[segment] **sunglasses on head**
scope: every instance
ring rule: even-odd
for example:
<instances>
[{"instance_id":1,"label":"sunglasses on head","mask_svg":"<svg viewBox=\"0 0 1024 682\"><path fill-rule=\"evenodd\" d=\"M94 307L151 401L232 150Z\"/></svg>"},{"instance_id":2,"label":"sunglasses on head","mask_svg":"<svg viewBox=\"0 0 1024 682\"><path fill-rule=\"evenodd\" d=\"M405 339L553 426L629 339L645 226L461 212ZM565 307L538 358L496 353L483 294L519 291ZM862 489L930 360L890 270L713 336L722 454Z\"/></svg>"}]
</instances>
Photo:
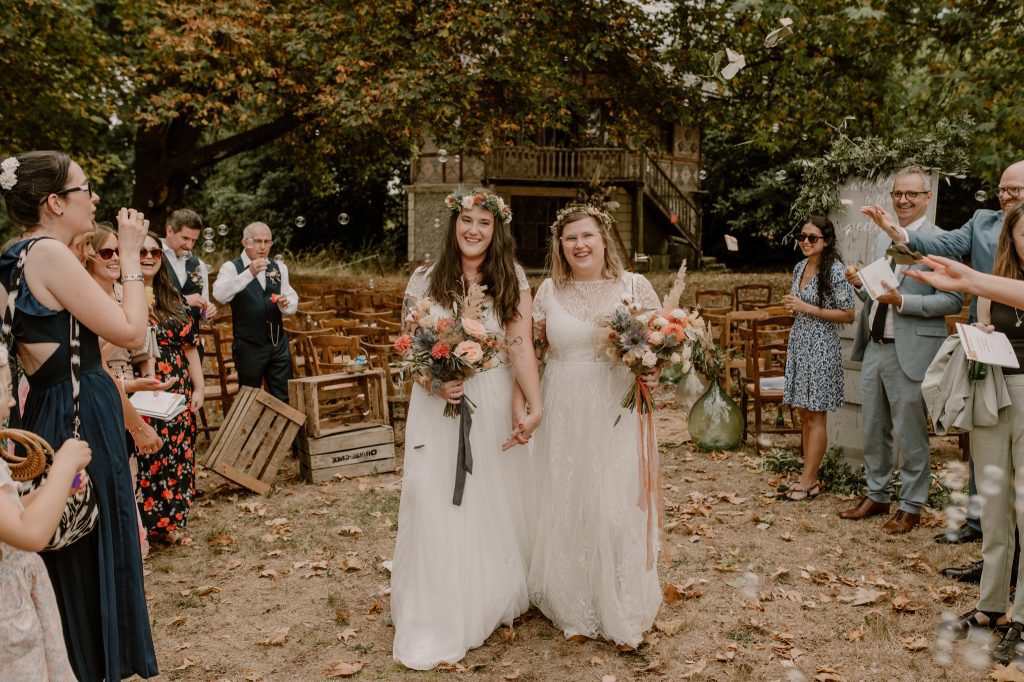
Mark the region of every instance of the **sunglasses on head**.
<instances>
[{"instance_id":1,"label":"sunglasses on head","mask_svg":"<svg viewBox=\"0 0 1024 682\"><path fill-rule=\"evenodd\" d=\"M795 236L795 241L800 242L807 241L812 245L817 243L820 240L824 238L820 236L811 234L801 233Z\"/></svg>"},{"instance_id":2,"label":"sunglasses on head","mask_svg":"<svg viewBox=\"0 0 1024 682\"><path fill-rule=\"evenodd\" d=\"M152 258L162 257L162 249L158 247L148 249L142 247L139 252L141 258L145 258L147 255Z\"/></svg>"}]
</instances>

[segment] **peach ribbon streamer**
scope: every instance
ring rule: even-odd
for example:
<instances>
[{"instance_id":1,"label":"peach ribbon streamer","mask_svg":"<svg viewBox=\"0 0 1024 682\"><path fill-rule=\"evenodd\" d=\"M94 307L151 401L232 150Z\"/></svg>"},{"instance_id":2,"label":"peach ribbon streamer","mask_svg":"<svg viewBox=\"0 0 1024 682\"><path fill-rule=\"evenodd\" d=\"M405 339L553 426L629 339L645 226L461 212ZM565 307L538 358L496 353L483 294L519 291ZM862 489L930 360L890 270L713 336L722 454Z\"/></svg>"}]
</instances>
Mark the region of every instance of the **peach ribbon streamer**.
<instances>
[{"instance_id":1,"label":"peach ribbon streamer","mask_svg":"<svg viewBox=\"0 0 1024 682\"><path fill-rule=\"evenodd\" d=\"M638 376L636 380L638 394L637 407L637 434L640 486L638 507L647 514L647 557L646 566L649 571L654 567L654 547L656 543L660 544L662 555L667 562L671 560L663 529L664 521L664 513L663 486L659 455L656 443L653 412L644 407L649 404L653 405L653 398L642 377Z\"/></svg>"}]
</instances>

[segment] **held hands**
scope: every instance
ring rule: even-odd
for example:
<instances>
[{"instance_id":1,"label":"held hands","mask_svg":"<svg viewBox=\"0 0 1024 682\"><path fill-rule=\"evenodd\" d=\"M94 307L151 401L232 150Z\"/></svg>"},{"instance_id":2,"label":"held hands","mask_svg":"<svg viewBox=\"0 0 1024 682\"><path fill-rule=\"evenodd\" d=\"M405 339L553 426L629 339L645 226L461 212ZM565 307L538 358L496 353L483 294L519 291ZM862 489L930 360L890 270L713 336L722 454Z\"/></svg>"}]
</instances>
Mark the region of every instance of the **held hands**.
<instances>
[{"instance_id":1,"label":"held hands","mask_svg":"<svg viewBox=\"0 0 1024 682\"><path fill-rule=\"evenodd\" d=\"M891 238L895 241L901 243L906 241L902 232L897 227L895 222L890 214L878 204L877 204L873 206L865 206L860 209L861 213L868 217Z\"/></svg>"},{"instance_id":2,"label":"held hands","mask_svg":"<svg viewBox=\"0 0 1024 682\"><path fill-rule=\"evenodd\" d=\"M121 208L117 215L119 251L123 254L133 254L137 255L144 242L146 234L149 228L149 221L144 218L144 214L133 209ZM126 260L122 255L121 261Z\"/></svg>"},{"instance_id":3,"label":"held hands","mask_svg":"<svg viewBox=\"0 0 1024 682\"><path fill-rule=\"evenodd\" d=\"M84 488L88 479L84 470L92 457L91 450L86 442L76 439L69 439L55 452L51 471L68 476L71 480L69 487L69 496L76 494Z\"/></svg>"},{"instance_id":4,"label":"held hands","mask_svg":"<svg viewBox=\"0 0 1024 682\"><path fill-rule=\"evenodd\" d=\"M539 409L527 415L524 415L514 426L513 430L508 439L502 446L502 451L505 451L515 446L528 443L534 430L540 425L542 417Z\"/></svg>"},{"instance_id":5,"label":"held hands","mask_svg":"<svg viewBox=\"0 0 1024 682\"><path fill-rule=\"evenodd\" d=\"M248 268L253 277L256 277L260 272L264 272L267 268L268 262L266 258L259 258L251 261Z\"/></svg>"},{"instance_id":6,"label":"held hands","mask_svg":"<svg viewBox=\"0 0 1024 682\"><path fill-rule=\"evenodd\" d=\"M885 290L884 294L880 295L876 300L880 303L884 303L897 308L902 307L903 301L903 296L888 283L883 281L882 285Z\"/></svg>"}]
</instances>

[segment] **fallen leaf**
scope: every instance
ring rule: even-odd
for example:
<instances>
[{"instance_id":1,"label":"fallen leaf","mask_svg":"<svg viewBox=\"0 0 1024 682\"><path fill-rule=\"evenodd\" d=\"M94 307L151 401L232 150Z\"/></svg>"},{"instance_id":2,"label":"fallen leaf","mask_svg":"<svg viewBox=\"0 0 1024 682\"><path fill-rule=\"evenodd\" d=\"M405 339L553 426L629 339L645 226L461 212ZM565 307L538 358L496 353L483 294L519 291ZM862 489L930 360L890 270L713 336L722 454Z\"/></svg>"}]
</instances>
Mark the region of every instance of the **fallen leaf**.
<instances>
[{"instance_id":1,"label":"fallen leaf","mask_svg":"<svg viewBox=\"0 0 1024 682\"><path fill-rule=\"evenodd\" d=\"M605 659L599 656L593 656L589 661L590 664L594 666L604 665Z\"/></svg>"},{"instance_id":2,"label":"fallen leaf","mask_svg":"<svg viewBox=\"0 0 1024 682\"><path fill-rule=\"evenodd\" d=\"M929 644L927 638L920 636L916 637L912 636L901 636L900 639L905 649L912 652L920 651L928 649Z\"/></svg>"},{"instance_id":3,"label":"fallen leaf","mask_svg":"<svg viewBox=\"0 0 1024 682\"><path fill-rule=\"evenodd\" d=\"M568 641L572 642L576 644L583 644L590 640L585 636L580 634L576 634L568 638Z\"/></svg>"},{"instance_id":4,"label":"fallen leaf","mask_svg":"<svg viewBox=\"0 0 1024 682\"><path fill-rule=\"evenodd\" d=\"M648 664L643 670L643 672L659 672L665 667L665 663L661 658L651 660Z\"/></svg>"},{"instance_id":5,"label":"fallen leaf","mask_svg":"<svg viewBox=\"0 0 1024 682\"><path fill-rule=\"evenodd\" d=\"M358 556L350 556L352 557L347 557L341 561L341 568L346 571L353 572L361 570L365 568L364 562Z\"/></svg>"},{"instance_id":6,"label":"fallen leaf","mask_svg":"<svg viewBox=\"0 0 1024 682\"><path fill-rule=\"evenodd\" d=\"M196 595L201 597L209 595L213 593L220 593L221 589L215 586L207 585L206 586L202 586L196 589Z\"/></svg>"},{"instance_id":7,"label":"fallen leaf","mask_svg":"<svg viewBox=\"0 0 1024 682\"><path fill-rule=\"evenodd\" d=\"M235 540L227 533L222 534L208 540L207 543L212 546L226 546L235 544Z\"/></svg>"},{"instance_id":8,"label":"fallen leaf","mask_svg":"<svg viewBox=\"0 0 1024 682\"><path fill-rule=\"evenodd\" d=\"M661 632L671 637L677 633L684 623L684 618L679 618L671 620L655 619L654 626Z\"/></svg>"},{"instance_id":9,"label":"fallen leaf","mask_svg":"<svg viewBox=\"0 0 1024 682\"><path fill-rule=\"evenodd\" d=\"M732 649L722 653L716 654L715 661L724 662L732 662L737 654L736 650Z\"/></svg>"},{"instance_id":10,"label":"fallen leaf","mask_svg":"<svg viewBox=\"0 0 1024 682\"><path fill-rule=\"evenodd\" d=\"M841 677L836 669L829 667L824 667L819 669L813 679L817 682L845 682L845 678Z\"/></svg>"},{"instance_id":11,"label":"fallen leaf","mask_svg":"<svg viewBox=\"0 0 1024 682\"><path fill-rule=\"evenodd\" d=\"M289 520L287 517L279 517L264 522L264 525L272 527L284 526L284 525L288 524Z\"/></svg>"},{"instance_id":12,"label":"fallen leaf","mask_svg":"<svg viewBox=\"0 0 1024 682\"><path fill-rule=\"evenodd\" d=\"M916 613L917 607L910 603L910 599L903 595L895 596L892 601L891 607L893 611L905 613Z\"/></svg>"},{"instance_id":13,"label":"fallen leaf","mask_svg":"<svg viewBox=\"0 0 1024 682\"><path fill-rule=\"evenodd\" d=\"M514 671L504 675L503 678L505 680L510 680L508 681L519 679L521 672L518 668Z\"/></svg>"},{"instance_id":14,"label":"fallen leaf","mask_svg":"<svg viewBox=\"0 0 1024 682\"><path fill-rule=\"evenodd\" d=\"M854 595L849 601L851 606L861 606L875 603L885 595L884 591L871 590L864 588L858 588L857 592Z\"/></svg>"},{"instance_id":15,"label":"fallen leaf","mask_svg":"<svg viewBox=\"0 0 1024 682\"><path fill-rule=\"evenodd\" d=\"M499 633L502 640L507 644L511 644L514 642L516 635L515 630L511 624L506 628L504 627L500 628ZM518 676L518 670L517 673Z\"/></svg>"},{"instance_id":16,"label":"fallen leaf","mask_svg":"<svg viewBox=\"0 0 1024 682\"><path fill-rule=\"evenodd\" d=\"M259 577L264 578L262 577L270 578L274 580L280 577L278 571L271 569L267 569L259 572Z\"/></svg>"},{"instance_id":17,"label":"fallen leaf","mask_svg":"<svg viewBox=\"0 0 1024 682\"><path fill-rule=\"evenodd\" d=\"M358 661L352 662L347 662L339 660L334 662L322 671L322 677L328 678L343 677L349 677L356 674L362 669L364 664Z\"/></svg>"},{"instance_id":18,"label":"fallen leaf","mask_svg":"<svg viewBox=\"0 0 1024 682\"><path fill-rule=\"evenodd\" d=\"M339 622L343 624L348 624L350 616L349 612L338 608L335 612L335 619Z\"/></svg>"},{"instance_id":19,"label":"fallen leaf","mask_svg":"<svg viewBox=\"0 0 1024 682\"><path fill-rule=\"evenodd\" d=\"M707 661L701 658L700 660L690 665L686 672L685 672L680 675L681 679L688 679L703 672L707 666Z\"/></svg>"},{"instance_id":20,"label":"fallen leaf","mask_svg":"<svg viewBox=\"0 0 1024 682\"><path fill-rule=\"evenodd\" d=\"M189 618L185 615L179 615L168 623L168 627L178 627L185 624Z\"/></svg>"},{"instance_id":21,"label":"fallen leaf","mask_svg":"<svg viewBox=\"0 0 1024 682\"><path fill-rule=\"evenodd\" d=\"M866 629L864 625L862 625L847 632L846 635L847 640L851 642L855 642L862 641L864 638L866 633Z\"/></svg>"},{"instance_id":22,"label":"fallen leaf","mask_svg":"<svg viewBox=\"0 0 1024 682\"><path fill-rule=\"evenodd\" d=\"M270 557L275 557L279 556L283 554L283 550L274 550L270 552L269 552L267 556ZM275 538L276 540L276 535Z\"/></svg>"},{"instance_id":23,"label":"fallen leaf","mask_svg":"<svg viewBox=\"0 0 1024 682\"><path fill-rule=\"evenodd\" d=\"M1024 671L1021 670L1016 663L1011 663L1006 666L996 665L989 674L989 678L998 682L1024 682Z\"/></svg>"},{"instance_id":24,"label":"fallen leaf","mask_svg":"<svg viewBox=\"0 0 1024 682\"><path fill-rule=\"evenodd\" d=\"M172 670L179 671L184 670L194 665L198 664L201 660L185 657L181 665Z\"/></svg>"},{"instance_id":25,"label":"fallen leaf","mask_svg":"<svg viewBox=\"0 0 1024 682\"><path fill-rule=\"evenodd\" d=\"M241 561L237 560L231 560L224 566L228 570L233 570L241 566Z\"/></svg>"},{"instance_id":26,"label":"fallen leaf","mask_svg":"<svg viewBox=\"0 0 1024 682\"><path fill-rule=\"evenodd\" d=\"M269 635L267 639L263 640L260 644L270 646L281 646L286 642L290 628L286 627L274 631Z\"/></svg>"},{"instance_id":27,"label":"fallen leaf","mask_svg":"<svg viewBox=\"0 0 1024 682\"><path fill-rule=\"evenodd\" d=\"M247 682L258 682L263 679L264 675L262 672L256 671L250 671L246 673L243 679Z\"/></svg>"},{"instance_id":28,"label":"fallen leaf","mask_svg":"<svg viewBox=\"0 0 1024 682\"><path fill-rule=\"evenodd\" d=\"M341 632L338 636L339 640L346 642L357 634L357 630L353 628L348 628Z\"/></svg>"},{"instance_id":29,"label":"fallen leaf","mask_svg":"<svg viewBox=\"0 0 1024 682\"><path fill-rule=\"evenodd\" d=\"M663 588L663 596L666 605L670 605L679 601L687 599L693 599L701 596L701 592L696 590L692 591L687 591L684 586L680 586L673 583L666 583Z\"/></svg>"},{"instance_id":30,"label":"fallen leaf","mask_svg":"<svg viewBox=\"0 0 1024 682\"><path fill-rule=\"evenodd\" d=\"M360 535L363 533L362 529L358 526L354 525L346 525L339 528L338 532L342 535L355 536Z\"/></svg>"}]
</instances>

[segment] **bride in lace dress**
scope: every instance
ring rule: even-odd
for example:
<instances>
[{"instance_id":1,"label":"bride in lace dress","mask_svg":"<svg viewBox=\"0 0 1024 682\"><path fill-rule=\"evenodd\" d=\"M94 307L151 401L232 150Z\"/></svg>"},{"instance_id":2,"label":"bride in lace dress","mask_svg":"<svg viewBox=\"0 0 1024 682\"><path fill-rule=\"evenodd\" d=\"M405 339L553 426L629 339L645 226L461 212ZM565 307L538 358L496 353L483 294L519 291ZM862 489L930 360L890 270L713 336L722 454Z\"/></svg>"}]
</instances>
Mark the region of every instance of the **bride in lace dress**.
<instances>
[{"instance_id":1,"label":"bride in lace dress","mask_svg":"<svg viewBox=\"0 0 1024 682\"><path fill-rule=\"evenodd\" d=\"M640 482L637 447L636 414L622 408L619 402L634 378L623 364L612 361L595 343L599 320L623 301L633 301L642 308L660 308L659 300L650 283L642 275L626 272L609 242L610 216L594 207L574 205L562 210L552 228L551 277L540 284L533 309L538 352L547 356L541 388L546 418L532 445L536 518L536 536L528 582L529 598L568 637L607 638L622 647L637 647L658 612L662 596L656 569L647 567L647 514L639 508ZM658 380L654 373L646 379L651 386Z\"/></svg>"},{"instance_id":2,"label":"bride in lace dress","mask_svg":"<svg viewBox=\"0 0 1024 682\"><path fill-rule=\"evenodd\" d=\"M532 300L525 274L514 258L514 244L509 227L510 215L499 196L479 189L467 194L457 191L445 202L453 212L437 263L414 272L406 292L407 307L426 297L432 301L431 315L451 314L452 294L471 282L487 284L484 321L487 331L504 339L507 351L496 356L502 364L464 381L452 381L436 386L422 379L414 386L408 413L403 482L391 587L391 607L395 631L393 658L411 669L428 670L441 663L458 663L469 649L480 646L500 624L507 624L530 607L525 583L529 562L529 529L525 498L529 477L529 451L525 448L502 450L528 441L541 418L539 377L531 345ZM475 404L470 435L472 466L462 485L461 503L453 503L460 421L442 416L445 400L457 405L464 395ZM512 411L513 381L524 389L530 413Z\"/></svg>"}]
</instances>

